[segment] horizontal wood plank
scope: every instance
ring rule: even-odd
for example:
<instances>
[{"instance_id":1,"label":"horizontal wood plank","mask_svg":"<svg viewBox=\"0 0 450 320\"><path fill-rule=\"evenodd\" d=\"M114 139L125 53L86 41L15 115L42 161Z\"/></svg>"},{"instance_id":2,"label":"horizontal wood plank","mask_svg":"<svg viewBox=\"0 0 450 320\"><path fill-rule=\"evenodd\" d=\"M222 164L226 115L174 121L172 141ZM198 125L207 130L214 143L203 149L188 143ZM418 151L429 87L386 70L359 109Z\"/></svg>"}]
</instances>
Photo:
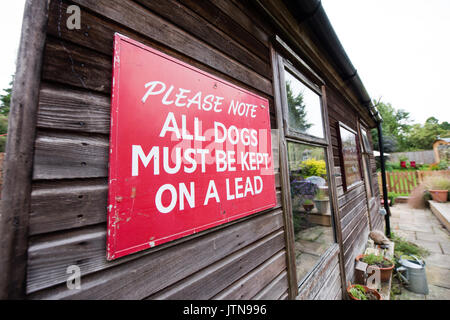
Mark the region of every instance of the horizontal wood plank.
<instances>
[{"instance_id":1,"label":"horizontal wood plank","mask_svg":"<svg viewBox=\"0 0 450 320\"><path fill-rule=\"evenodd\" d=\"M39 110L37 126L40 128L55 129L69 131L88 132L105 134L109 135L110 129L110 108L111 102L109 97L94 92L77 90L62 87L49 84L42 84L40 92Z\"/></svg>"},{"instance_id":2,"label":"horizontal wood plank","mask_svg":"<svg viewBox=\"0 0 450 320\"><path fill-rule=\"evenodd\" d=\"M104 177L108 177L108 161L109 139L107 136L82 134L72 134L68 133L39 131L36 139L35 148L33 180L89 178Z\"/></svg>"},{"instance_id":3,"label":"horizontal wood plank","mask_svg":"<svg viewBox=\"0 0 450 320\"><path fill-rule=\"evenodd\" d=\"M265 262L249 273L212 298L216 300L249 300L264 288L273 280L274 276L279 274L286 269L286 252L283 250L278 253Z\"/></svg>"},{"instance_id":4,"label":"horizontal wood plank","mask_svg":"<svg viewBox=\"0 0 450 320\"><path fill-rule=\"evenodd\" d=\"M227 257L191 276L177 283L150 297L149 299L165 300L172 299L178 300L183 299L191 300L196 299L206 300L211 298L225 288L250 272L260 264L271 257L276 252L280 250L284 247L284 230L280 231L270 235L247 247Z\"/></svg>"},{"instance_id":5,"label":"horizontal wood plank","mask_svg":"<svg viewBox=\"0 0 450 320\"><path fill-rule=\"evenodd\" d=\"M73 0L73 2L100 15L113 21L122 26L130 29L139 34L179 52L223 73L229 75L245 84L247 84L268 95L272 96L272 86L271 81L265 78L213 48L209 45L197 39L185 31L167 22L167 21L147 10L140 5L129 0Z\"/></svg>"},{"instance_id":6,"label":"horizontal wood plank","mask_svg":"<svg viewBox=\"0 0 450 320\"><path fill-rule=\"evenodd\" d=\"M314 271L308 275L304 282L299 289L299 295L295 298L298 300L313 300L323 286L331 272L335 267L338 262L339 247L336 243L334 246L329 249L325 256L323 256L321 261Z\"/></svg>"},{"instance_id":7,"label":"horizontal wood plank","mask_svg":"<svg viewBox=\"0 0 450 320\"><path fill-rule=\"evenodd\" d=\"M212 46L255 71L261 75L268 79L272 78L271 68L269 62L269 53L267 47L256 48L252 47L247 42L245 47L236 42L237 38L236 31L230 36L220 30L217 21L218 9L215 8L214 25L203 16L198 15L196 11L193 11L176 1L170 0L164 2L148 0L136 0L136 1L179 27ZM210 1L203 3L198 3L198 7L203 7L214 6Z\"/></svg>"},{"instance_id":8,"label":"horizontal wood plank","mask_svg":"<svg viewBox=\"0 0 450 320\"><path fill-rule=\"evenodd\" d=\"M256 241L261 238L282 228L283 220L281 211L273 211L252 217L201 233L187 238L181 239L132 255L110 262L106 261L106 225L96 226L63 233L53 234L32 239L29 246L28 277L28 293L37 292L29 297L35 299L143 299L212 264ZM67 279L66 268L71 265L77 265L81 268L83 284L81 290L68 290L65 284ZM58 284L62 285L45 290L41 290Z\"/></svg>"},{"instance_id":9,"label":"horizontal wood plank","mask_svg":"<svg viewBox=\"0 0 450 320\"><path fill-rule=\"evenodd\" d=\"M29 228L29 234L33 235L70 229L102 223L106 223L107 217L107 210L108 184L107 179L91 179L93 180L71 181L51 181L46 183L42 182L33 184L33 190L31 196L31 204Z\"/></svg>"},{"instance_id":10,"label":"horizontal wood plank","mask_svg":"<svg viewBox=\"0 0 450 320\"><path fill-rule=\"evenodd\" d=\"M280 298L286 291L288 288L288 282L287 273L288 272L284 271L279 275L265 288L252 298L252 300L276 300Z\"/></svg>"},{"instance_id":11,"label":"horizontal wood plank","mask_svg":"<svg viewBox=\"0 0 450 320\"><path fill-rule=\"evenodd\" d=\"M103 93L110 94L111 90L112 74L112 57L104 55L89 49L78 46L68 42L49 37L48 36L46 44L44 58L42 79L50 81Z\"/></svg>"}]
</instances>

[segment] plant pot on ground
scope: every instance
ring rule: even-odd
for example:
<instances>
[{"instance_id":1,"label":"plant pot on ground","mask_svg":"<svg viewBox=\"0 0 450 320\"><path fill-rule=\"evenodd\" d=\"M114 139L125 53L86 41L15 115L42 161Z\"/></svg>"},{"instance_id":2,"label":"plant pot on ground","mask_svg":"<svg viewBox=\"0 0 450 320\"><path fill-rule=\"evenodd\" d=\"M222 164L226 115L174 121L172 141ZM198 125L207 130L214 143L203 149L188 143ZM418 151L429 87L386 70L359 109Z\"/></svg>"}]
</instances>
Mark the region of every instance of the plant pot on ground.
<instances>
[{"instance_id":1,"label":"plant pot on ground","mask_svg":"<svg viewBox=\"0 0 450 320\"><path fill-rule=\"evenodd\" d=\"M306 199L303 203L303 208L309 213L314 208L314 204L312 200L308 199Z\"/></svg>"},{"instance_id":2,"label":"plant pot on ground","mask_svg":"<svg viewBox=\"0 0 450 320\"><path fill-rule=\"evenodd\" d=\"M319 189L316 194L316 199L315 197L314 202L318 212L319 213L323 215L330 215L329 208L329 199L326 195L325 191L321 189Z\"/></svg>"},{"instance_id":3,"label":"plant pot on ground","mask_svg":"<svg viewBox=\"0 0 450 320\"><path fill-rule=\"evenodd\" d=\"M448 190L450 190L450 180L448 177L438 176L432 176L434 177L427 178L425 181L426 188L431 195L431 196L434 201L441 202L446 202L448 198Z\"/></svg>"},{"instance_id":4,"label":"plant pot on ground","mask_svg":"<svg viewBox=\"0 0 450 320\"><path fill-rule=\"evenodd\" d=\"M347 288L347 292L349 296L352 300L382 300L381 296L377 290L371 289L366 286L355 284L356 285L351 285Z\"/></svg>"},{"instance_id":5,"label":"plant pot on ground","mask_svg":"<svg viewBox=\"0 0 450 320\"><path fill-rule=\"evenodd\" d=\"M356 261L361 261L368 264L371 268L378 269L380 273L380 281L382 282L388 282L392 274L392 272L395 266L394 262L380 255L371 254L365 255L363 254L356 257Z\"/></svg>"},{"instance_id":6,"label":"plant pot on ground","mask_svg":"<svg viewBox=\"0 0 450 320\"><path fill-rule=\"evenodd\" d=\"M447 202L448 194L448 190L431 190L430 188L429 193L430 193L433 200L434 201L442 203Z\"/></svg>"}]
</instances>

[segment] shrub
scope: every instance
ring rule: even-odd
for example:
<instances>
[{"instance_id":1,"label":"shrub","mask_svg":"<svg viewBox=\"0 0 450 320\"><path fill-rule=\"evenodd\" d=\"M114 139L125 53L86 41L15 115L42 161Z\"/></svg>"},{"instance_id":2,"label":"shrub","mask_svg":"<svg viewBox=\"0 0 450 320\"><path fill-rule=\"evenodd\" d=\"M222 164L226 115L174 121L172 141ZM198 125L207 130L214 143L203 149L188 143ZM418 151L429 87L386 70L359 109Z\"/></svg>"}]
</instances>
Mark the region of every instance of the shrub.
<instances>
[{"instance_id":1,"label":"shrub","mask_svg":"<svg viewBox=\"0 0 450 320\"><path fill-rule=\"evenodd\" d=\"M431 176L433 177L429 177L424 180L424 184L427 190L449 190L450 192L450 179L446 177L438 176Z\"/></svg>"},{"instance_id":2,"label":"shrub","mask_svg":"<svg viewBox=\"0 0 450 320\"><path fill-rule=\"evenodd\" d=\"M394 251L394 257L397 263L399 259L403 256L416 256L419 260L429 255L429 251L413 243L408 241L401 237L400 237L393 232L391 232L391 241L395 242Z\"/></svg>"},{"instance_id":3,"label":"shrub","mask_svg":"<svg viewBox=\"0 0 450 320\"><path fill-rule=\"evenodd\" d=\"M326 178L326 164L324 160L308 159L309 160L302 161L300 165L300 168L302 173L305 177L314 176L318 176L324 178Z\"/></svg>"},{"instance_id":4,"label":"shrub","mask_svg":"<svg viewBox=\"0 0 450 320\"><path fill-rule=\"evenodd\" d=\"M366 263L370 266L371 265L381 265L384 267L388 267L392 266L393 262L389 260L387 260L381 255L377 255L372 253L372 254L367 255L362 258L362 261Z\"/></svg>"}]
</instances>

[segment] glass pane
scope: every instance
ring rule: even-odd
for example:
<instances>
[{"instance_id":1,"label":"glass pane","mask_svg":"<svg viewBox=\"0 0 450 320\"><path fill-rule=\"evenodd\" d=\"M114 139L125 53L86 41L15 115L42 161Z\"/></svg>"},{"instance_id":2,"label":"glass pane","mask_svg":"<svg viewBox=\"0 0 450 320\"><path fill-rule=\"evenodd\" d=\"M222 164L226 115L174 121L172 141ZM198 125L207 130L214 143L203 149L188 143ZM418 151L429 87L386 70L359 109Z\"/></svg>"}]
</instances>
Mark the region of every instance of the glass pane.
<instances>
[{"instance_id":1,"label":"glass pane","mask_svg":"<svg viewBox=\"0 0 450 320\"><path fill-rule=\"evenodd\" d=\"M288 142L288 151L293 222L294 228L295 250L295 255L297 274L297 279L300 281L311 271L322 255L334 242L330 201L328 186L328 180L325 149L321 147L316 147L292 142Z\"/></svg>"},{"instance_id":2,"label":"glass pane","mask_svg":"<svg viewBox=\"0 0 450 320\"><path fill-rule=\"evenodd\" d=\"M322 117L320 96L306 86L289 72L285 71L286 90L287 94L288 108L288 121L290 129L300 133L302 133L321 138L325 137L324 136Z\"/></svg>"},{"instance_id":3,"label":"glass pane","mask_svg":"<svg viewBox=\"0 0 450 320\"><path fill-rule=\"evenodd\" d=\"M363 144L365 152L370 153L372 152L372 148L370 143L368 137L367 131L365 129L361 128L361 132L362 136Z\"/></svg>"},{"instance_id":4,"label":"glass pane","mask_svg":"<svg viewBox=\"0 0 450 320\"><path fill-rule=\"evenodd\" d=\"M365 179L365 184L367 196L370 200L373 196L372 183L371 171L369 158L366 154L362 157L364 170L366 176Z\"/></svg>"},{"instance_id":5,"label":"glass pane","mask_svg":"<svg viewBox=\"0 0 450 320\"><path fill-rule=\"evenodd\" d=\"M348 130L341 126L340 131L342 147L342 151L344 164L344 169L347 188L357 182L361 180L361 178L358 155L357 146L356 134Z\"/></svg>"}]
</instances>

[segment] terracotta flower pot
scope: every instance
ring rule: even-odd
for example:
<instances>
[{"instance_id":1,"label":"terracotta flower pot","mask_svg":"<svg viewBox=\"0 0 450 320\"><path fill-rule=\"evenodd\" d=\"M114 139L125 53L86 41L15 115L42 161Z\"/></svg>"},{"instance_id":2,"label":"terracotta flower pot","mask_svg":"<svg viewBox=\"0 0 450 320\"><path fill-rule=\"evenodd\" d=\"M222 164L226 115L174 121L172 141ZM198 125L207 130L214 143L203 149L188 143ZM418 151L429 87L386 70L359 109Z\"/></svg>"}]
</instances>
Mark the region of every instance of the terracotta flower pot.
<instances>
[{"instance_id":1,"label":"terracotta flower pot","mask_svg":"<svg viewBox=\"0 0 450 320\"><path fill-rule=\"evenodd\" d=\"M433 200L437 202L447 202L448 194L448 190L429 190L429 191L431 195Z\"/></svg>"},{"instance_id":2,"label":"terracotta flower pot","mask_svg":"<svg viewBox=\"0 0 450 320\"><path fill-rule=\"evenodd\" d=\"M392 274L393 270L395 266L393 263L392 266L384 268L382 268L375 266L371 266L372 268L381 270L380 271L380 281L383 282L388 282ZM362 260L364 256L367 256L363 254L362 255L358 255L356 258L356 261L358 261ZM385 258L383 259L387 260L389 259Z\"/></svg>"},{"instance_id":3,"label":"terracotta flower pot","mask_svg":"<svg viewBox=\"0 0 450 320\"><path fill-rule=\"evenodd\" d=\"M369 292L373 293L377 298L377 300L382 300L382 298L380 294L377 290L371 289L366 286L362 285L362 286L365 290L366 293ZM352 300L361 300L354 297L353 296L350 292L351 289L357 285L349 285L351 286L347 287L347 292L349 296Z\"/></svg>"},{"instance_id":4,"label":"terracotta flower pot","mask_svg":"<svg viewBox=\"0 0 450 320\"><path fill-rule=\"evenodd\" d=\"M308 212L312 211L313 207L314 209L314 204L303 204L304 209Z\"/></svg>"}]
</instances>

